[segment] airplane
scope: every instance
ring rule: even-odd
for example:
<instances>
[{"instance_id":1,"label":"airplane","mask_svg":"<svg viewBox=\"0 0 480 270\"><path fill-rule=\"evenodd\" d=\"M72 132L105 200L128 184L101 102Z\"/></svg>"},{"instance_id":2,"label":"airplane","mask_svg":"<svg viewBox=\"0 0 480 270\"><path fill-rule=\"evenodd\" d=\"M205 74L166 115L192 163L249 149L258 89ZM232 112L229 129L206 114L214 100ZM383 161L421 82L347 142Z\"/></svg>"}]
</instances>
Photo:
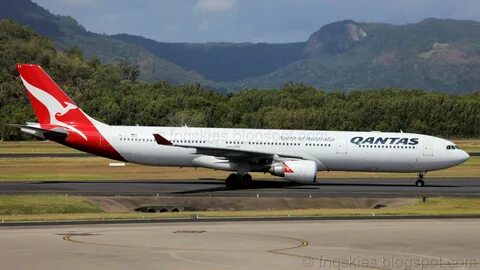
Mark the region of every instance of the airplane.
<instances>
[{"instance_id":1,"label":"airplane","mask_svg":"<svg viewBox=\"0 0 480 270\"><path fill-rule=\"evenodd\" d=\"M20 128L22 132L44 139L50 140L78 150L118 161L157 166L200 167L233 172L225 180L227 188L249 187L253 181L250 172L262 172L281 177L288 181L307 183L315 182L319 171L394 172L408 172L417 173L415 185L419 187L424 186L424 176L426 172L447 168L458 165L469 159L469 155L449 140L427 135L410 133L303 130L176 127L114 126L100 122L90 117L70 99L38 64L18 64L17 68L30 102L37 117L38 123L28 122L24 125L13 125Z\"/></svg>"}]
</instances>

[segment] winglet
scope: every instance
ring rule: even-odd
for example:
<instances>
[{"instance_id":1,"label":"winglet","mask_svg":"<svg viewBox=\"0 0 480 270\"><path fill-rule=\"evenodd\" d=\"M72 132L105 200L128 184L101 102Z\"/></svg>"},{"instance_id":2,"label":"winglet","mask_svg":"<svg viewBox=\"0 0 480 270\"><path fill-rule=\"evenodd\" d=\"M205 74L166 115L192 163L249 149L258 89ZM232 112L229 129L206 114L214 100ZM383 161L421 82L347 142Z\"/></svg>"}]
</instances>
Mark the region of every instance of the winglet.
<instances>
[{"instance_id":1,"label":"winglet","mask_svg":"<svg viewBox=\"0 0 480 270\"><path fill-rule=\"evenodd\" d=\"M172 142L171 142L159 134L153 134L154 137L157 143L157 144L164 145L173 145Z\"/></svg>"}]
</instances>

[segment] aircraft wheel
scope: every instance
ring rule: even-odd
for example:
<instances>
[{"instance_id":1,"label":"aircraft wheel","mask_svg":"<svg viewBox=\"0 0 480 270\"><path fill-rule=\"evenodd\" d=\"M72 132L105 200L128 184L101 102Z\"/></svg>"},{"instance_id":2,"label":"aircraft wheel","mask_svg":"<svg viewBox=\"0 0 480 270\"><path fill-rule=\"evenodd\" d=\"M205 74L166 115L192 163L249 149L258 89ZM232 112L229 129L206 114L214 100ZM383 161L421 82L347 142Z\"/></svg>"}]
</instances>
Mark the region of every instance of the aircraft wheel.
<instances>
[{"instance_id":1,"label":"aircraft wheel","mask_svg":"<svg viewBox=\"0 0 480 270\"><path fill-rule=\"evenodd\" d=\"M246 173L247 174L242 175L241 180L242 187L247 188L251 186L252 184L252 176L250 174Z\"/></svg>"},{"instance_id":2,"label":"aircraft wheel","mask_svg":"<svg viewBox=\"0 0 480 270\"><path fill-rule=\"evenodd\" d=\"M415 184L417 187L423 187L425 184L426 183L422 180L420 179L416 181Z\"/></svg>"},{"instance_id":3,"label":"aircraft wheel","mask_svg":"<svg viewBox=\"0 0 480 270\"><path fill-rule=\"evenodd\" d=\"M230 189L234 189L238 187L240 181L239 180L237 174L233 173L227 177L227 178L225 182L226 183L226 187Z\"/></svg>"}]
</instances>

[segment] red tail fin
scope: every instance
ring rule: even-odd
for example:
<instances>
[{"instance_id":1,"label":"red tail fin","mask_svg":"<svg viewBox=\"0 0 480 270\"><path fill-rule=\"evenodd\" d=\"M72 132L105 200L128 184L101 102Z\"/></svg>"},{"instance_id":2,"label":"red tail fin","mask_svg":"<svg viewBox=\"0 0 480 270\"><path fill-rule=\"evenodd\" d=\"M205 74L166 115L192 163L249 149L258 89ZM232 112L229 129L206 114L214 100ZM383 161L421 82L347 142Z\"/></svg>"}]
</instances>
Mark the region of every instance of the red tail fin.
<instances>
[{"instance_id":1,"label":"red tail fin","mask_svg":"<svg viewBox=\"0 0 480 270\"><path fill-rule=\"evenodd\" d=\"M25 85L27 94L40 124L45 125L52 124L55 120L55 115L65 115L69 110L78 108L76 105L49 76L40 66L31 64L16 65L19 72L24 85ZM75 119L68 119L68 122L75 122Z\"/></svg>"},{"instance_id":2,"label":"red tail fin","mask_svg":"<svg viewBox=\"0 0 480 270\"><path fill-rule=\"evenodd\" d=\"M46 130L51 130L57 128L64 128L69 134L62 143L77 149L103 156L119 160L123 159L98 130L103 129L105 135L108 131L108 126L97 121L91 118L82 111L60 88L40 66L32 64L19 64L17 67L28 96L41 127Z\"/></svg>"},{"instance_id":3,"label":"red tail fin","mask_svg":"<svg viewBox=\"0 0 480 270\"><path fill-rule=\"evenodd\" d=\"M31 64L16 65L28 96L40 124L44 128L49 129L53 127L62 127L74 133L87 140L86 132L91 132L94 126L91 120L60 88L48 75L40 66Z\"/></svg>"}]
</instances>

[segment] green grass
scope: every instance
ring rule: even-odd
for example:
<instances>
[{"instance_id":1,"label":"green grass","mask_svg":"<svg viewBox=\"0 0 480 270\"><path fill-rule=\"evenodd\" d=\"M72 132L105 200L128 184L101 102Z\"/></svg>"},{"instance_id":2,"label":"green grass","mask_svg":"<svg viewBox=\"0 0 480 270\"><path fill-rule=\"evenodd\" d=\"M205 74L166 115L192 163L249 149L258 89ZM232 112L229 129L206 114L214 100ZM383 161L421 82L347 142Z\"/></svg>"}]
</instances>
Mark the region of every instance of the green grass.
<instances>
[{"instance_id":1,"label":"green grass","mask_svg":"<svg viewBox=\"0 0 480 270\"><path fill-rule=\"evenodd\" d=\"M446 215L480 214L480 199L452 198L429 198L425 204L419 199L417 203L410 205L395 207L388 207L379 209L361 208L337 208L289 210L261 211L216 211L199 213L200 218L204 215L207 217L232 217L251 216L255 217L268 216L368 216L372 215L381 216L392 216L397 215L418 216L433 215L437 216Z\"/></svg>"},{"instance_id":2,"label":"green grass","mask_svg":"<svg viewBox=\"0 0 480 270\"><path fill-rule=\"evenodd\" d=\"M0 215L24 215L53 214L92 213L97 213L102 211L100 208L92 204L83 198L82 197L74 196L46 195L16 195L12 196L7 195L3 196L0 196Z\"/></svg>"},{"instance_id":3,"label":"green grass","mask_svg":"<svg viewBox=\"0 0 480 270\"><path fill-rule=\"evenodd\" d=\"M48 153L80 153L80 151L49 141L20 141L10 142L0 141L0 153L4 154L13 153L29 153L33 154Z\"/></svg>"},{"instance_id":4,"label":"green grass","mask_svg":"<svg viewBox=\"0 0 480 270\"><path fill-rule=\"evenodd\" d=\"M62 174L56 173L12 173L8 174L0 173L0 181L92 181L115 180L117 175L104 175L92 174L70 173L66 173Z\"/></svg>"},{"instance_id":5,"label":"green grass","mask_svg":"<svg viewBox=\"0 0 480 270\"><path fill-rule=\"evenodd\" d=\"M474 215L480 215L480 198L452 198L438 197L436 198L428 198L426 203L424 203L419 200L416 204L403 206L396 208L386 209L379 209L379 214L394 215L463 215L467 214Z\"/></svg>"},{"instance_id":6,"label":"green grass","mask_svg":"<svg viewBox=\"0 0 480 270\"><path fill-rule=\"evenodd\" d=\"M423 216L430 215L434 216L457 215L480 215L480 199L460 198L429 198L426 203L419 201L411 205L378 209L363 208L357 209L346 208L344 209L312 209L290 210L277 210L271 211L267 210L257 211L213 211L191 212L169 213L138 213L134 212L116 213L110 213L102 212L96 207L90 204L80 197L74 197L48 196L44 195L36 196L1 196L0 202L3 206L3 201L9 202L7 207L8 211L2 210L0 213L0 218L3 222L14 221L66 220L103 220L126 219L153 219L176 218L217 218L240 217L287 217L309 216L316 217L353 216Z\"/></svg>"}]
</instances>

